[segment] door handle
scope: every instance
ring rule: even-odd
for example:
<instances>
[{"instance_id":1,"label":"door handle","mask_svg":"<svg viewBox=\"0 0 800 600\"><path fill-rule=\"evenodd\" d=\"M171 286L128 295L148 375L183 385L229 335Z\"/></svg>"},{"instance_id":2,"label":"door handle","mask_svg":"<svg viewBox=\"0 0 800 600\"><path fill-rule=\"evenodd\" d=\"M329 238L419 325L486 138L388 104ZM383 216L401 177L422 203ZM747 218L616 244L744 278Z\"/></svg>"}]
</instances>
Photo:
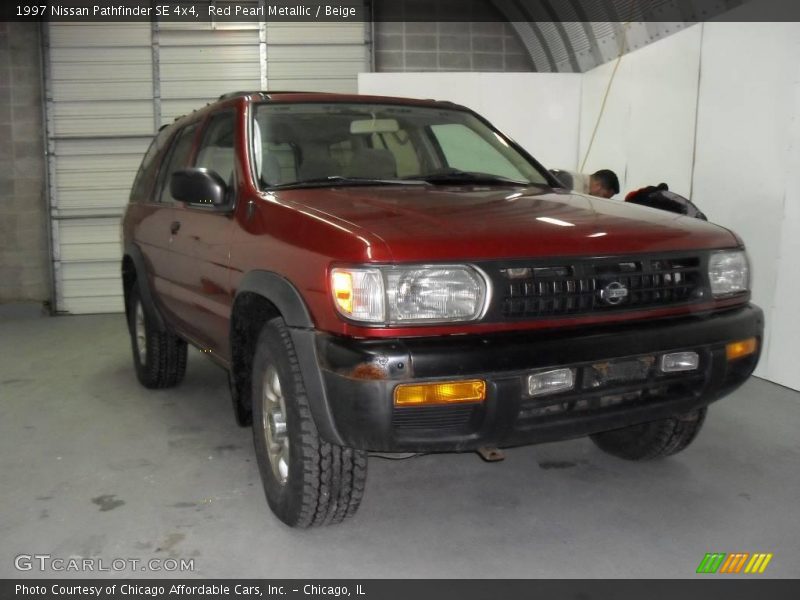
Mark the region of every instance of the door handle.
<instances>
[{"instance_id":1,"label":"door handle","mask_svg":"<svg viewBox=\"0 0 800 600\"><path fill-rule=\"evenodd\" d=\"M181 223L178 221L173 221L170 226L170 230L173 235L177 233L181 227Z\"/></svg>"}]
</instances>

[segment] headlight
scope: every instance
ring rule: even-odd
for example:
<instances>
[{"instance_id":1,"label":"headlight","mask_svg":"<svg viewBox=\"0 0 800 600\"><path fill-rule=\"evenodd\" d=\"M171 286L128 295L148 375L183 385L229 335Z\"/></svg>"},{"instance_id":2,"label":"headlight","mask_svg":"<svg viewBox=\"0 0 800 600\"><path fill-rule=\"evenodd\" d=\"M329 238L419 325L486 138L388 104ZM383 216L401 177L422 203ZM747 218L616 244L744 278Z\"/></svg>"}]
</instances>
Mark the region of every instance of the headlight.
<instances>
[{"instance_id":1,"label":"headlight","mask_svg":"<svg viewBox=\"0 0 800 600\"><path fill-rule=\"evenodd\" d=\"M487 303L487 285L483 276L475 268L458 265L441 265L443 266L391 267L360 269L335 268L331 274L331 288L335 305L343 316L356 321L391 324L471 321L480 318Z\"/></svg>"},{"instance_id":2,"label":"headlight","mask_svg":"<svg viewBox=\"0 0 800 600\"><path fill-rule=\"evenodd\" d=\"M720 297L749 290L749 267L747 255L744 251L722 251L711 254L709 260L709 278L713 297Z\"/></svg>"}]
</instances>

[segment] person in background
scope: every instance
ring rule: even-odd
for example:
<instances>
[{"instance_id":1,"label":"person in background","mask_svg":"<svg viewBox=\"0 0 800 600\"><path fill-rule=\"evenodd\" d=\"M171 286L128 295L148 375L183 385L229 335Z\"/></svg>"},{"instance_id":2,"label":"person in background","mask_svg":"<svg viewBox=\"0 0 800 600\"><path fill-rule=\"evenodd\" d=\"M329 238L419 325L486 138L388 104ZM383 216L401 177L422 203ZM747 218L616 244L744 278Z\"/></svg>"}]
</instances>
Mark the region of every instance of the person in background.
<instances>
[{"instance_id":1,"label":"person in background","mask_svg":"<svg viewBox=\"0 0 800 600\"><path fill-rule=\"evenodd\" d=\"M597 171L590 176L589 189L589 195L605 198L611 198L620 191L620 187L618 177L613 171L606 169L602 169Z\"/></svg>"}]
</instances>

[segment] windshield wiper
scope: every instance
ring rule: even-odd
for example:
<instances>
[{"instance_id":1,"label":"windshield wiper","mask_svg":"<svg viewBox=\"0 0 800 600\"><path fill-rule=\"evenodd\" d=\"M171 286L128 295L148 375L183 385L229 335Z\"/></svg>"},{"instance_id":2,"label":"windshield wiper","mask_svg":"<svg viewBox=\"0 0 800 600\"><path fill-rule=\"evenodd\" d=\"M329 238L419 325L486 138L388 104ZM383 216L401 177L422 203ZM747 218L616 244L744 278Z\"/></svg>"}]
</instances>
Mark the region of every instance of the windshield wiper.
<instances>
[{"instance_id":1,"label":"windshield wiper","mask_svg":"<svg viewBox=\"0 0 800 600\"><path fill-rule=\"evenodd\" d=\"M411 185L428 185L427 181L420 180L416 178L412 179L385 179L354 177L333 176L328 176L274 185L264 184L270 190L281 189L307 188L316 187L332 187L355 186L398 185L406 186Z\"/></svg>"},{"instance_id":2,"label":"windshield wiper","mask_svg":"<svg viewBox=\"0 0 800 600\"><path fill-rule=\"evenodd\" d=\"M531 182L520 181L497 175L487 173L452 170L451 171L437 172L424 175L415 176L414 179L421 180L433 184L481 183L486 184L496 184L522 186L530 186Z\"/></svg>"}]
</instances>

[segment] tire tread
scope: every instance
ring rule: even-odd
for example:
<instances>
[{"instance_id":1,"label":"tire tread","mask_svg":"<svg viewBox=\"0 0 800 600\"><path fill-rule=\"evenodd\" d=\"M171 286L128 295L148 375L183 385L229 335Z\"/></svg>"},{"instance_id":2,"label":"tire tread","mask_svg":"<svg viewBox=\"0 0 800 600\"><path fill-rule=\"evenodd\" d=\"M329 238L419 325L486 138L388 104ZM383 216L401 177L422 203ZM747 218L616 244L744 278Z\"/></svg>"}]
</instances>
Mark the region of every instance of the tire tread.
<instances>
[{"instance_id":1,"label":"tire tread","mask_svg":"<svg viewBox=\"0 0 800 600\"><path fill-rule=\"evenodd\" d=\"M592 435L591 439L602 450L610 454L627 460L642 461L662 458L676 454L690 445L697 436L704 422L707 410L703 408L684 415L672 417L656 421Z\"/></svg>"},{"instance_id":2,"label":"tire tread","mask_svg":"<svg viewBox=\"0 0 800 600\"><path fill-rule=\"evenodd\" d=\"M137 376L142 385L150 389L163 389L177 386L184 380L186 370L188 353L188 344L176 335L166 330L158 328L145 309L145 326L147 338L147 360L143 365L140 360L136 343L134 322L137 304L142 302L137 283L135 284L130 295L131 310L129 327L131 331L132 350Z\"/></svg>"},{"instance_id":3,"label":"tire tread","mask_svg":"<svg viewBox=\"0 0 800 600\"><path fill-rule=\"evenodd\" d=\"M298 361L288 328L281 317L276 317L267 323L259 341L260 345L264 335L270 335L279 341L288 364L292 379L292 397L297 409L301 439L301 451L304 458L302 484L300 495L300 507L294 515L276 513L279 518L291 526L304 528L335 524L355 514L363 496L367 471L367 456L365 452L343 447L324 441L319 435L313 420ZM254 373L254 381L258 380Z\"/></svg>"}]
</instances>

